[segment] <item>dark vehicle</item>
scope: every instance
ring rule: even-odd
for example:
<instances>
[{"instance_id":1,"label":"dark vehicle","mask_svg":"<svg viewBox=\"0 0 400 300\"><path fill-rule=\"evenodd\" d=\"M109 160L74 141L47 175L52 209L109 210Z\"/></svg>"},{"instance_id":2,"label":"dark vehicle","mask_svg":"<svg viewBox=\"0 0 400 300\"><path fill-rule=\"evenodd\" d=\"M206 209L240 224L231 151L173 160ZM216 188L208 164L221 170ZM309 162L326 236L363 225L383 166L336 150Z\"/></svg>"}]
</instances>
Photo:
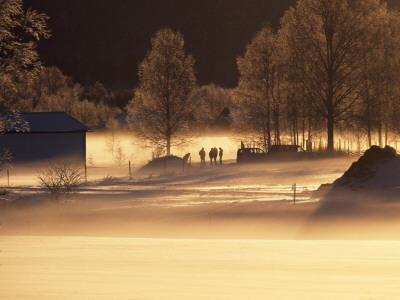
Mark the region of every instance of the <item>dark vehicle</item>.
<instances>
[{"instance_id":1,"label":"dark vehicle","mask_svg":"<svg viewBox=\"0 0 400 300\"><path fill-rule=\"evenodd\" d=\"M313 154L310 152L306 152L301 146L295 145L273 145L268 153L265 153L262 149L258 148L242 148L238 149L237 154L237 163L247 163L266 162L285 161L292 160L313 159Z\"/></svg>"},{"instance_id":2,"label":"dark vehicle","mask_svg":"<svg viewBox=\"0 0 400 300\"><path fill-rule=\"evenodd\" d=\"M295 145L273 145L270 150L268 154L269 158L273 160L296 160L309 159L313 159L313 154L314 153L305 151L301 146Z\"/></svg>"},{"instance_id":3,"label":"dark vehicle","mask_svg":"<svg viewBox=\"0 0 400 300\"><path fill-rule=\"evenodd\" d=\"M239 148L237 152L237 163L246 163L259 162L263 162L267 161L267 155L262 149L258 148Z\"/></svg>"}]
</instances>

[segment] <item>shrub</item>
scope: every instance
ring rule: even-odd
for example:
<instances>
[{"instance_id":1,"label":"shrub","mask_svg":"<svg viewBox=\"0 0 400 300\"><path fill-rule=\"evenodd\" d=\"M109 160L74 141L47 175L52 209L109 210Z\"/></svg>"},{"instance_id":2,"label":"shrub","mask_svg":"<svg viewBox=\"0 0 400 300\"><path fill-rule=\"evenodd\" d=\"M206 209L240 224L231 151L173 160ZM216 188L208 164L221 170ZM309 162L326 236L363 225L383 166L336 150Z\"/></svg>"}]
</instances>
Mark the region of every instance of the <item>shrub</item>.
<instances>
[{"instance_id":1,"label":"shrub","mask_svg":"<svg viewBox=\"0 0 400 300\"><path fill-rule=\"evenodd\" d=\"M83 174L81 170L68 161L60 161L58 162L51 162L48 168L43 171L39 171L38 179L40 184L49 194L51 199L58 202L62 198L68 198L75 194L83 178Z\"/></svg>"}]
</instances>

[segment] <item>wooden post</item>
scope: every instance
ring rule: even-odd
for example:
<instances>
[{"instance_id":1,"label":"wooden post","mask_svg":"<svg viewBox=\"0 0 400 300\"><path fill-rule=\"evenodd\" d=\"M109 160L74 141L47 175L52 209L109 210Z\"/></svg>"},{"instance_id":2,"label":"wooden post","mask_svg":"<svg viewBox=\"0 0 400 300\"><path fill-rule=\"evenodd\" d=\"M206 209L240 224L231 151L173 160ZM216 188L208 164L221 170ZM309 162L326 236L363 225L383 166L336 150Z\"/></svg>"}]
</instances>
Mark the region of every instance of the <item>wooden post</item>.
<instances>
[{"instance_id":1,"label":"wooden post","mask_svg":"<svg viewBox=\"0 0 400 300\"><path fill-rule=\"evenodd\" d=\"M9 170L7 167L7 178L8 186L10 186L10 185L9 176L10 178L9 174Z\"/></svg>"},{"instance_id":2,"label":"wooden post","mask_svg":"<svg viewBox=\"0 0 400 300\"><path fill-rule=\"evenodd\" d=\"M132 180L131 167L131 161L129 161L129 180Z\"/></svg>"},{"instance_id":3,"label":"wooden post","mask_svg":"<svg viewBox=\"0 0 400 300\"><path fill-rule=\"evenodd\" d=\"M84 166L85 176L85 181L87 184L87 168L86 161Z\"/></svg>"},{"instance_id":4,"label":"wooden post","mask_svg":"<svg viewBox=\"0 0 400 300\"><path fill-rule=\"evenodd\" d=\"M294 197L293 204L296 204L296 184L295 182L293 186L292 184L292 189L294 193Z\"/></svg>"}]
</instances>

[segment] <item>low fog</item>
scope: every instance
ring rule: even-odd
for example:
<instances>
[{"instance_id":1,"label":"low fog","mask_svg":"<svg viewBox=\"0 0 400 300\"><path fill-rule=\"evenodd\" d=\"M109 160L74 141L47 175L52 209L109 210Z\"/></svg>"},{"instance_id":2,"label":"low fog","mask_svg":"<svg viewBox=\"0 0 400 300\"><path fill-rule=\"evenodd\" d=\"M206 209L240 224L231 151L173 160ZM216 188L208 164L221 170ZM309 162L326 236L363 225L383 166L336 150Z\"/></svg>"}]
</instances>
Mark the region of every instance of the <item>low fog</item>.
<instances>
[{"instance_id":1,"label":"low fog","mask_svg":"<svg viewBox=\"0 0 400 300\"><path fill-rule=\"evenodd\" d=\"M331 183L345 172L356 158L320 159L304 161L275 162L237 165L235 159L238 143L234 138L214 136L200 137L189 146L173 150L179 156L191 152L191 164L181 164L181 159L175 169L168 166L167 170L162 167L143 174L140 170L153 157L150 148L139 147L131 135L118 135L118 143L123 146L124 158L121 164L112 159L112 155L107 149L105 134L91 134L88 138L87 152L92 161L87 168L87 181L83 181L76 193L67 199L51 200L38 183L37 175L47 167L46 163L28 166L11 168L8 201L2 201L1 218L1 233L5 235L70 235L182 238L302 239L397 239L400 223L398 219L399 206L388 193L349 193L342 196L342 201L329 201L323 190L318 190L321 184ZM211 165L206 156L206 166L200 167L199 151L203 146L207 152L213 146L224 148L223 164ZM2 181L5 186L7 179L3 173ZM129 159L131 163L131 178L129 178ZM296 189L295 198L293 188L295 183Z\"/></svg>"},{"instance_id":2,"label":"low fog","mask_svg":"<svg viewBox=\"0 0 400 300\"><path fill-rule=\"evenodd\" d=\"M193 146L172 151L180 155L190 151L192 155L191 165L183 165L179 159L177 168L153 170L151 174L139 173L152 157L151 150L132 144L132 136L119 136L125 153L133 153L131 160L132 166L130 179L128 161L119 164L111 159L111 155L105 148L104 136L94 134L88 138L88 153L92 154L92 164L87 167L87 182L83 181L76 193L56 200L50 197L38 183L37 175L48 166L47 162L10 169L10 183L0 207L0 299L124 299L128 296L146 299L235 299L258 298L264 294L270 299L338 299L359 299L377 296L395 300L398 289L400 207L396 200L396 189L386 192L344 191L333 196L330 187L320 188L321 184L331 183L344 174L356 158L318 159L306 161L275 162L237 165L234 154L238 146L234 138L200 137ZM200 166L198 151L203 145L208 152L209 147L223 147L227 154L222 164ZM2 184L7 186L7 176L1 176ZM296 195L292 189L296 183Z\"/></svg>"}]
</instances>

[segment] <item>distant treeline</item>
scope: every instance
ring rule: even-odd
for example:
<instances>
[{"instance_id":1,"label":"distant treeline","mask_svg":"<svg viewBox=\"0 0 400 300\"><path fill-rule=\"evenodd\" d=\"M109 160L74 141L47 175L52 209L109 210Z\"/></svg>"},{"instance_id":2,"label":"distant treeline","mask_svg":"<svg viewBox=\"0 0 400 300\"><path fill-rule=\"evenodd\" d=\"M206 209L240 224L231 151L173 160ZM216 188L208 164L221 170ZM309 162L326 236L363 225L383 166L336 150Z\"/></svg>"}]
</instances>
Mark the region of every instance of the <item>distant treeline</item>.
<instances>
[{"instance_id":1,"label":"distant treeline","mask_svg":"<svg viewBox=\"0 0 400 300\"><path fill-rule=\"evenodd\" d=\"M304 145L319 138L326 140L326 149L331 152L335 149L334 137L337 132L348 140L356 139L360 148L361 140L365 139L368 146L372 145L375 133L380 147L389 143L389 133L400 134L400 122L398 116L400 112L400 13L378 0L299 0L294 7L286 10L277 29L266 25L254 35L243 56L238 56L239 84L234 90L225 91L225 98L236 106L234 110L234 126L243 136L259 143L268 151L273 144L290 143ZM209 86L206 93L199 93L195 83L196 77L194 57L185 54L183 36L171 29L160 29L151 40L152 49L139 66L139 86L135 91L135 96L127 107L131 117L131 124L142 138L166 149L168 155L173 142L178 143L183 139L178 136L197 124L211 111L216 101L207 101L207 96L216 95L215 87Z\"/></svg>"}]
</instances>

